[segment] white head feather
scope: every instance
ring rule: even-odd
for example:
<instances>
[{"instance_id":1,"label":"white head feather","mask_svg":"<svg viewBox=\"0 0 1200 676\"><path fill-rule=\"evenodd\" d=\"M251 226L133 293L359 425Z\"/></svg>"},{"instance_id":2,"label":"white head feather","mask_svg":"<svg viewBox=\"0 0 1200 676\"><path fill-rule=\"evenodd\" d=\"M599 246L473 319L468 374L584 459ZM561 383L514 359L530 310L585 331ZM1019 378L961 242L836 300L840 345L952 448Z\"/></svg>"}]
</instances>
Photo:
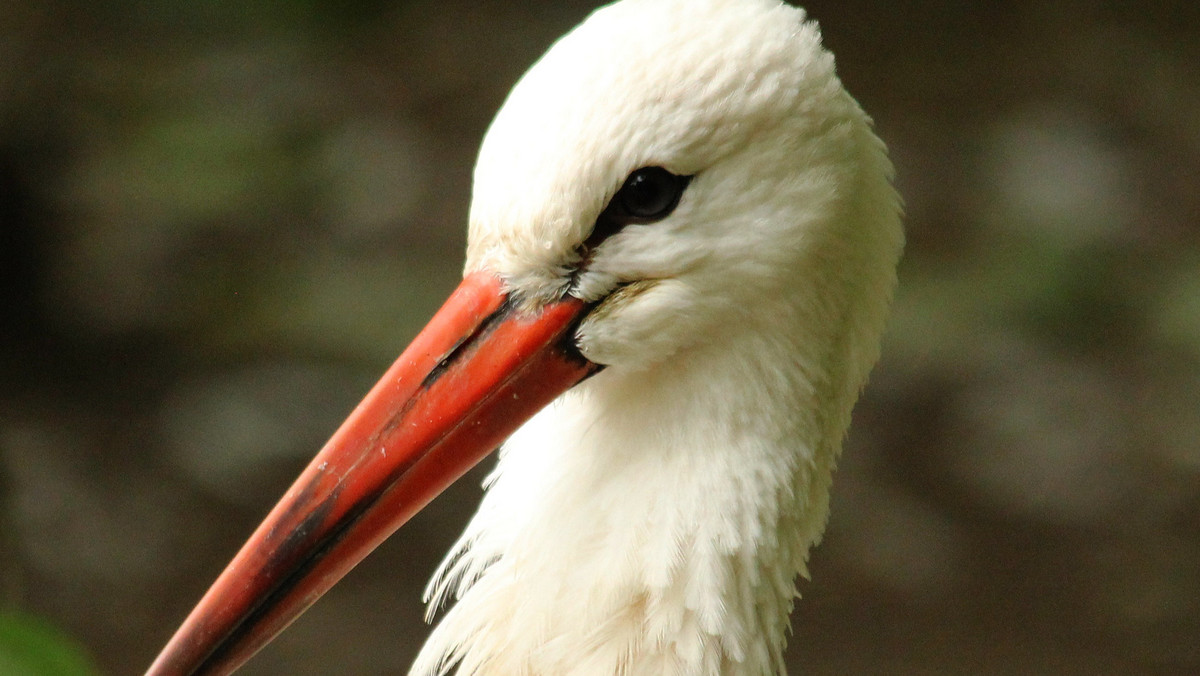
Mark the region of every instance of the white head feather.
<instances>
[{"instance_id":1,"label":"white head feather","mask_svg":"<svg viewBox=\"0 0 1200 676\"><path fill-rule=\"evenodd\" d=\"M480 510L430 586L431 609L450 594L458 598L419 656L412 674L442 673L457 663L462 676L764 675L782 673L787 618L809 550L825 527L830 479L855 399L875 361L902 245L898 198L890 185L891 165L865 114L841 86L815 25L798 9L773 0L625 0L600 10L555 45L518 83L484 139L476 171L467 270L493 270L530 303L570 292L599 303L575 336L584 356L608 367L532 419L505 445ZM626 226L581 260L580 248L600 213L631 171L651 165L694 177L674 213L657 223Z\"/></svg>"}]
</instances>

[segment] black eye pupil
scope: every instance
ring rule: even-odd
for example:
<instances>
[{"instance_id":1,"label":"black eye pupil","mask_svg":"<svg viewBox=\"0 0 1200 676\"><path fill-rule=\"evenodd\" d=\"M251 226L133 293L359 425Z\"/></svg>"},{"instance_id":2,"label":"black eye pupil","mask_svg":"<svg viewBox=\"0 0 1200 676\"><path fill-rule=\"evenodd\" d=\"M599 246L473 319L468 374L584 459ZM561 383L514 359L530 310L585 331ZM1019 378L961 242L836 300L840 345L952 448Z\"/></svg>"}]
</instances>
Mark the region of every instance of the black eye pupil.
<instances>
[{"instance_id":1,"label":"black eye pupil","mask_svg":"<svg viewBox=\"0 0 1200 676\"><path fill-rule=\"evenodd\" d=\"M640 220L644 219L656 220L664 217L674 210L680 200L686 181L660 167L647 167L635 171L626 180L614 199L629 218Z\"/></svg>"},{"instance_id":2,"label":"black eye pupil","mask_svg":"<svg viewBox=\"0 0 1200 676\"><path fill-rule=\"evenodd\" d=\"M644 167L631 173L598 218L589 237L580 246L585 251L589 251L630 223L646 224L658 221L668 216L678 205L682 196L692 177L676 175L661 167Z\"/></svg>"}]
</instances>

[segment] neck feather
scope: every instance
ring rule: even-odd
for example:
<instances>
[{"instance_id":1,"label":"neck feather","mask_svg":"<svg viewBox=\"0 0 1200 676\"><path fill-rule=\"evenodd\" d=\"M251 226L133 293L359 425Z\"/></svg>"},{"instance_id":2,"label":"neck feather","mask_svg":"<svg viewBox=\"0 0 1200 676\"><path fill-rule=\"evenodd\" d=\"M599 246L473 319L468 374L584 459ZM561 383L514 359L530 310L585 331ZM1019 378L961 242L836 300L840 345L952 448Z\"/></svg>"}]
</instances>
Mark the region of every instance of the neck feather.
<instances>
[{"instance_id":1,"label":"neck feather","mask_svg":"<svg viewBox=\"0 0 1200 676\"><path fill-rule=\"evenodd\" d=\"M826 409L846 408L828 385L831 374L805 370L826 356L802 354L793 331L781 336L757 327L737 338L737 351L715 349L689 354L641 372L602 371L532 420L505 445L481 508L431 584L432 609L451 595L459 599L435 630L413 669L414 676L442 673L457 661L460 675L593 676L671 674L739 676L781 674L788 612L796 595L795 580L826 522L830 476L844 430L843 415Z\"/></svg>"}]
</instances>

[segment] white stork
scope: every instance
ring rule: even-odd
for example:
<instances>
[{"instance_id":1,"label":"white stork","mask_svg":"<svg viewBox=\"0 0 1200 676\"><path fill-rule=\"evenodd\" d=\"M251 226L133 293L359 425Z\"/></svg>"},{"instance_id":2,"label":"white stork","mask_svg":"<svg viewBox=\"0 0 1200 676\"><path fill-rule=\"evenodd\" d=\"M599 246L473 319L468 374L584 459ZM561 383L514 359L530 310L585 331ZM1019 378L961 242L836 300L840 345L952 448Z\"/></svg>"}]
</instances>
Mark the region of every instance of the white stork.
<instances>
[{"instance_id":1,"label":"white stork","mask_svg":"<svg viewBox=\"0 0 1200 676\"><path fill-rule=\"evenodd\" d=\"M464 282L313 461L209 591L150 669L150 676L227 674L246 660L450 482L504 441L481 508L428 587L431 612L449 598L453 603L415 662L413 676L456 673L462 676L759 676L784 673L783 651L797 579L827 520L831 475L857 397L877 356L904 238L890 164L868 117L843 87L814 22L779 0L623 0L598 11L557 43L518 83L485 136L475 174Z\"/></svg>"}]
</instances>

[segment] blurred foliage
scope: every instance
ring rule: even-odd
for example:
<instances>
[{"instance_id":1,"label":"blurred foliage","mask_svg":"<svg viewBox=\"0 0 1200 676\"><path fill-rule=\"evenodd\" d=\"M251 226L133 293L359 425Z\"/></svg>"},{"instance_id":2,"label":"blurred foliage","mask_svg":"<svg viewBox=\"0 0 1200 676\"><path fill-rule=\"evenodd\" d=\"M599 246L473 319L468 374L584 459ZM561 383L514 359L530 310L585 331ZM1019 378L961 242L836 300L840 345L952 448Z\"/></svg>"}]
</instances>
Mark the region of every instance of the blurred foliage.
<instances>
[{"instance_id":1,"label":"blurred foliage","mask_svg":"<svg viewBox=\"0 0 1200 676\"><path fill-rule=\"evenodd\" d=\"M44 620L13 611L0 611L0 674L7 676L96 676L100 673L80 646L73 640Z\"/></svg>"}]
</instances>

